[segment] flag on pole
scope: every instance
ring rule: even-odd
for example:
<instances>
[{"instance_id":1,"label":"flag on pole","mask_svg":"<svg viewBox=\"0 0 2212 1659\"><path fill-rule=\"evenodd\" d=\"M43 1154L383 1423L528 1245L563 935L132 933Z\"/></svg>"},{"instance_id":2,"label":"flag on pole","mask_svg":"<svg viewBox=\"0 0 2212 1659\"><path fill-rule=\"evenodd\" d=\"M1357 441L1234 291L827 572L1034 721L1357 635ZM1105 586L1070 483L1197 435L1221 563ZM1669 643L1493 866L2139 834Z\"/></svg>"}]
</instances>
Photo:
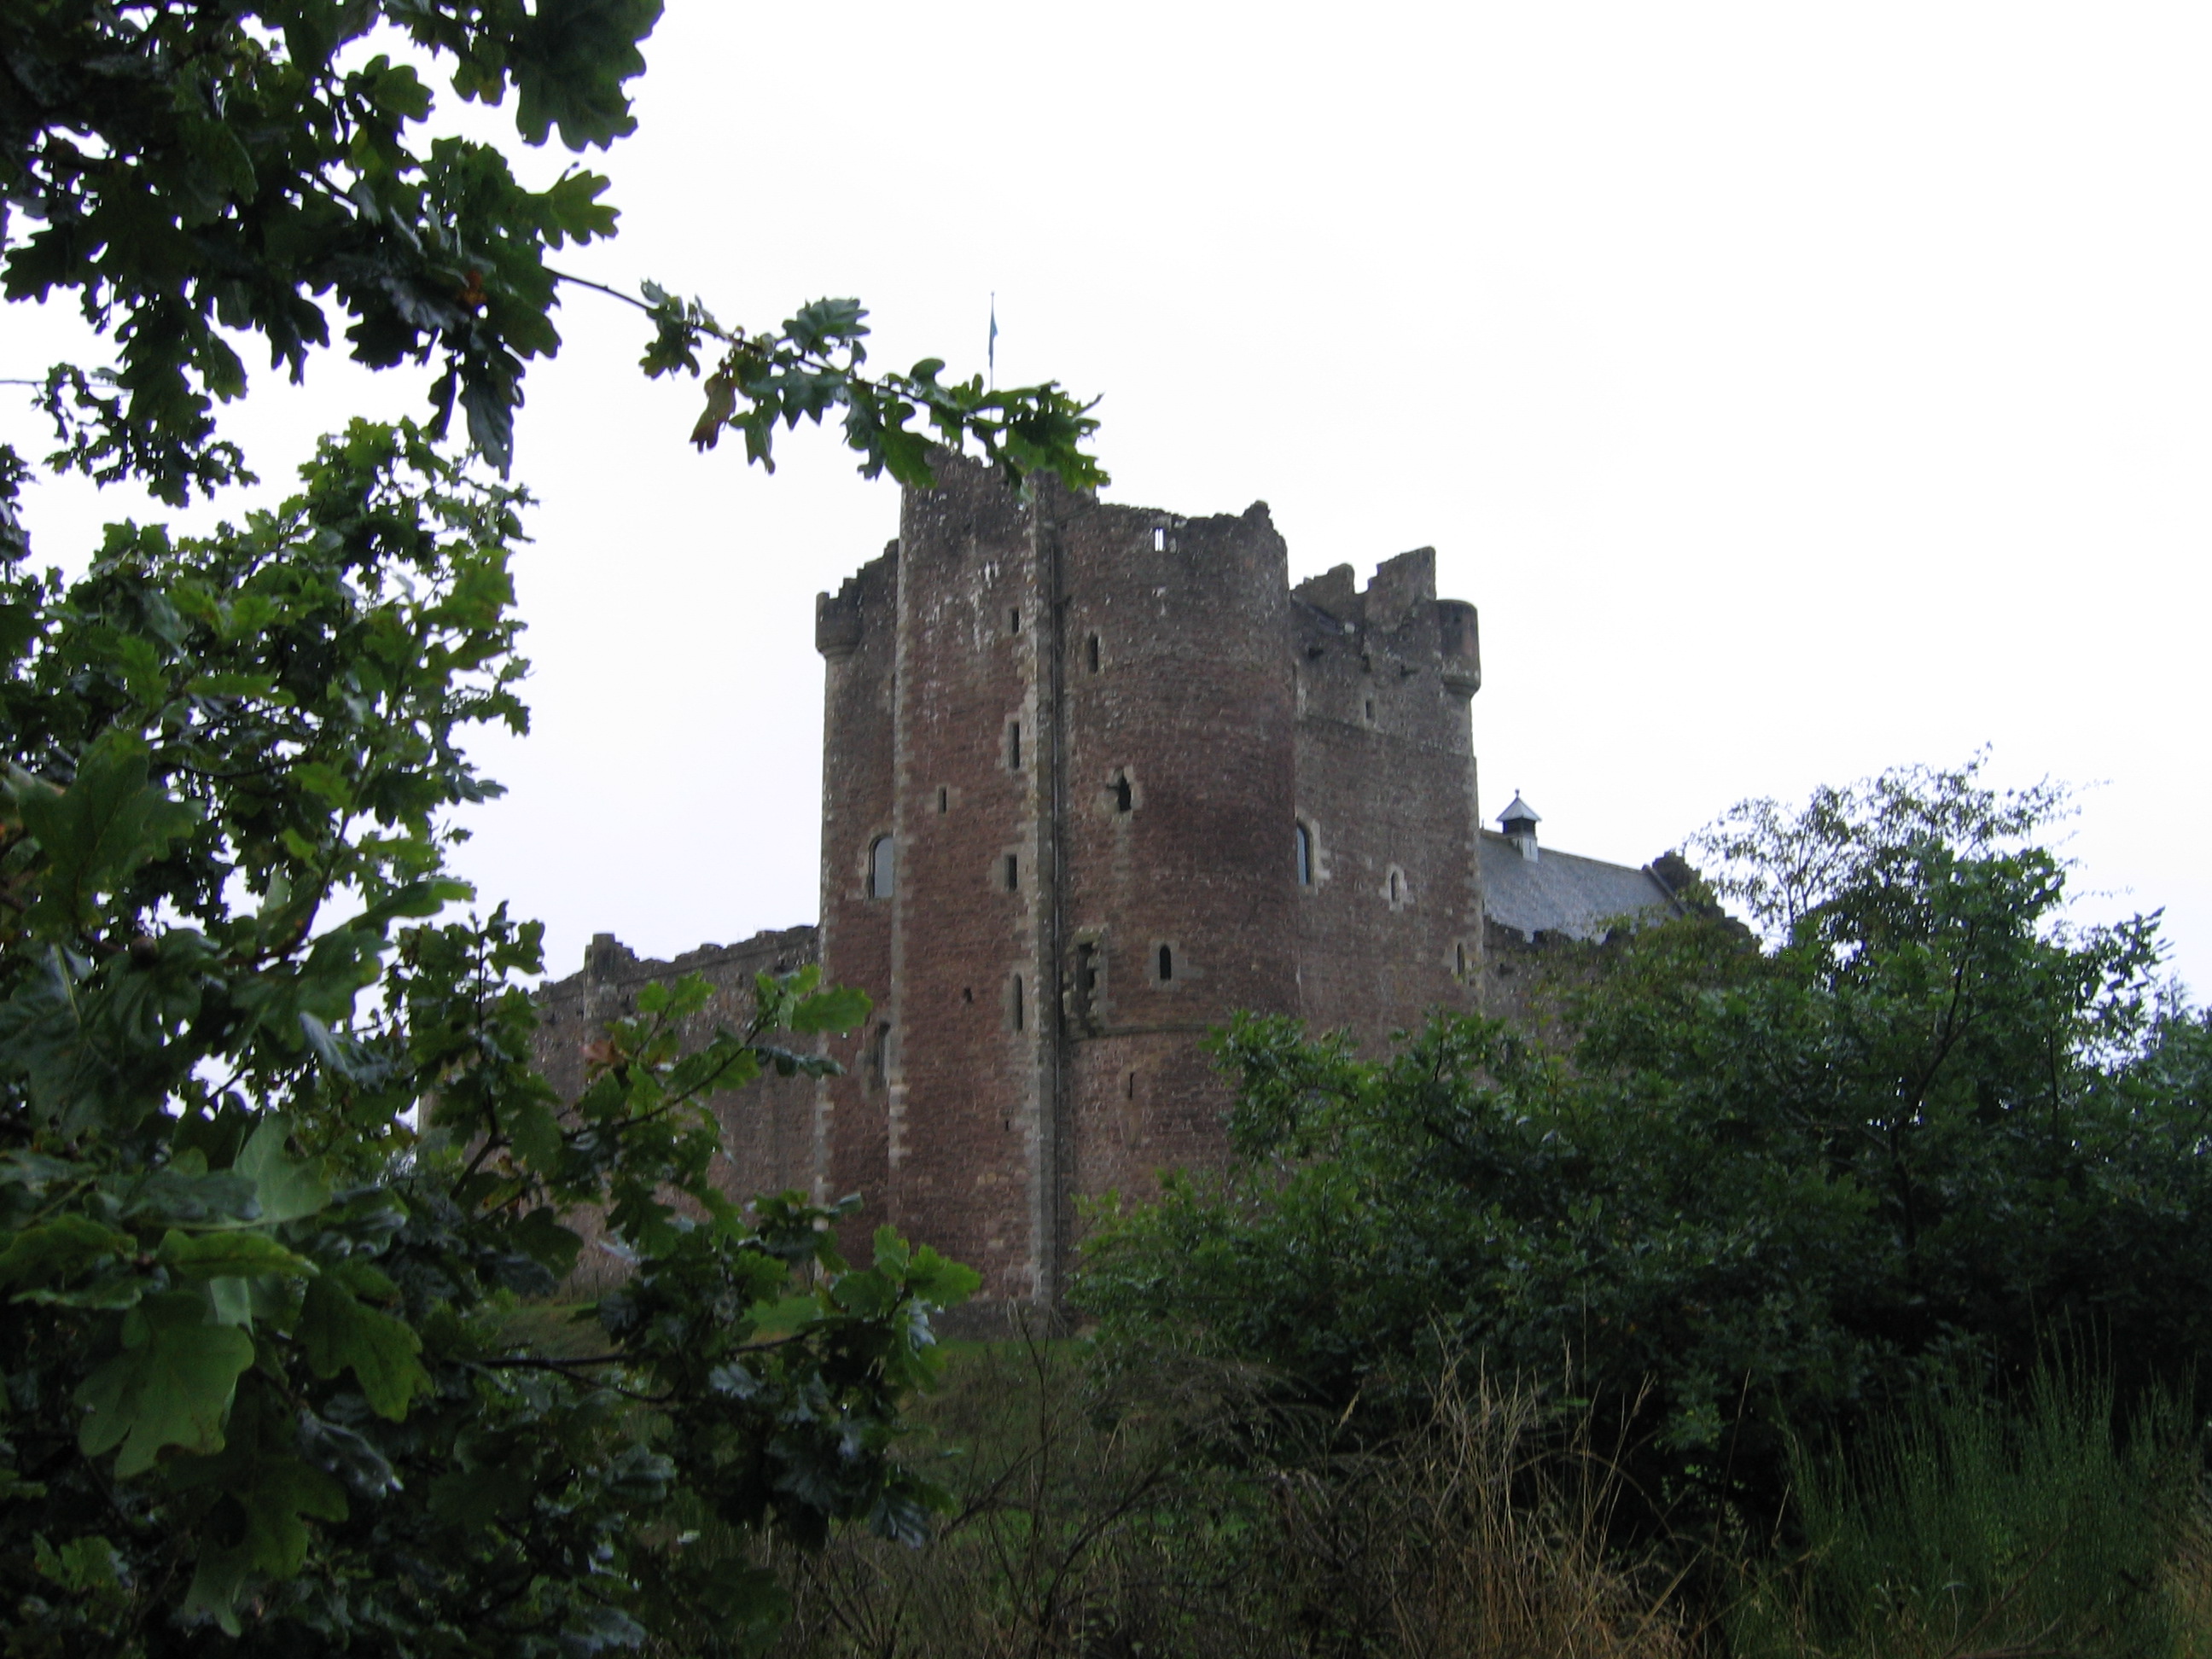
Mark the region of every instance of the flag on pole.
<instances>
[{"instance_id":1,"label":"flag on pole","mask_svg":"<svg viewBox=\"0 0 2212 1659\"><path fill-rule=\"evenodd\" d=\"M992 387L995 387L995 343L999 332L995 317L995 291L992 292L991 298L989 328L987 346L987 362L990 374Z\"/></svg>"}]
</instances>

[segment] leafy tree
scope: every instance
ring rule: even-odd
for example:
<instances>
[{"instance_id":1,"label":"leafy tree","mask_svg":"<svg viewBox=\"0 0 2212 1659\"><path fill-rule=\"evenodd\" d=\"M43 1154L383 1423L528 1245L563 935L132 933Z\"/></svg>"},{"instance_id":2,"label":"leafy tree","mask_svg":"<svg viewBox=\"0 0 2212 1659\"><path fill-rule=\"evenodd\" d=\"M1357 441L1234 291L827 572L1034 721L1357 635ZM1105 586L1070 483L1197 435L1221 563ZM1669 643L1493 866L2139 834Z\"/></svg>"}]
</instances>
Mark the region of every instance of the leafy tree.
<instances>
[{"instance_id":1,"label":"leafy tree","mask_svg":"<svg viewBox=\"0 0 2212 1659\"><path fill-rule=\"evenodd\" d=\"M2154 921L2075 932L2063 926L2063 869L2022 842L2045 821L2056 796L1998 797L1967 773L1899 772L1792 817L1763 804L1723 823L1743 854L1720 872L1733 890L1790 894L1781 943L1765 948L1723 916L1694 914L1589 951L1569 1052L1550 1053L1494 1022L1439 1018L1394 1056L1371 1061L1281 1019L1242 1018L1221 1043L1241 1090L1232 1127L1241 1163L1223 1180L1177 1179L1156 1206L1109 1218L1089 1249L1079 1296L1126 1340L1159 1331L1276 1365L1332 1401L1388 1401L1392 1372L1449 1346L1593 1395L1633 1447L1638 1489L1659 1511L1777 1510L1790 1433L1848 1424L1935 1379L2022 1375L2052 1340L2095 1343L2127 1383L2211 1373L2212 1030L2158 994Z\"/></svg>"},{"instance_id":2,"label":"leafy tree","mask_svg":"<svg viewBox=\"0 0 2212 1659\"><path fill-rule=\"evenodd\" d=\"M914 1537L931 1494L889 1456L900 1399L931 1376L927 1312L964 1296L974 1276L880 1233L872 1264L840 1262L827 1211L790 1194L739 1209L708 1179L719 1130L703 1100L761 1072L826 1069L775 1037L848 1027L866 1010L859 994L763 978L754 1024L679 1055L674 1031L706 999L700 981L646 996L572 1112L530 1068L533 1006L514 976L540 969L535 926L423 921L466 890L442 875L439 812L489 791L454 742L465 722L520 720L507 568L520 494L471 479L414 429L359 426L325 446L293 501L202 540L120 526L76 585L10 571L5 714L12 749L0 863L0 1353L8 1386L0 1449L0 1569L21 1653L193 1652L217 1632L274 1652L588 1652L636 1641L670 1596L714 1610L738 1635L775 1620L772 1583L687 1571L681 1523L698 1515L817 1536L836 1517ZM507 1329L514 1297L552 1291L578 1248L560 1214L594 1203L641 1258L635 1279L597 1306L598 1339L568 1357L531 1350ZM814 1311L788 1338L758 1340L762 1308L790 1293L795 1270L814 1284Z\"/></svg>"},{"instance_id":3,"label":"leafy tree","mask_svg":"<svg viewBox=\"0 0 2212 1659\"><path fill-rule=\"evenodd\" d=\"M454 137L422 139L435 100L416 62L447 64L459 97L497 106L513 91L518 131L533 146L556 132L569 151L603 147L635 127L628 94L659 0L14 0L0 15L0 280L9 300L74 292L87 319L119 348L112 368L55 367L42 395L64 442L53 460L107 481L133 476L172 503L245 476L244 457L217 435L213 405L243 394L247 373L229 337L255 334L295 380L330 336L330 307L343 313L351 355L373 368L435 361L431 436L442 435L458 403L471 440L502 472L509 463L527 361L556 352L556 271L548 257L614 233L605 178L573 167L542 191L525 186L496 147ZM957 446L967 438L1018 471L1049 468L1079 487L1104 480L1080 445L1097 422L1055 385L988 392L979 379L947 384L934 358L902 374L865 374L866 325L858 301L822 300L775 329L726 329L701 305L648 284L632 302L651 315L647 373L706 374L707 404L693 436L704 447L735 425L753 459L771 464L774 428L837 411L865 472L925 481L929 435Z\"/></svg>"},{"instance_id":4,"label":"leafy tree","mask_svg":"<svg viewBox=\"0 0 2212 1659\"><path fill-rule=\"evenodd\" d=\"M708 1179L718 1129L703 1101L764 1071L820 1073L815 1037L865 1016L859 994L763 976L752 1022L687 1054L676 1036L708 995L696 979L652 993L611 1032L582 1098L562 1103L529 1066L539 930L506 915L444 917L471 892L445 872L450 810L497 793L460 747L472 723L526 726L509 568L527 497L457 453L445 430L458 403L476 448L504 476L526 360L555 350L553 252L612 232L603 180L578 171L532 191L492 145L421 136L434 100L414 63L444 64L461 97L515 105L524 139L601 146L631 125L627 92L657 0L27 0L0 11L0 268L11 299L72 291L118 356L113 368L57 368L42 393L64 441L48 465L140 481L172 502L248 476L214 416L246 383L234 339L257 334L295 376L341 313L353 356L374 367L435 360L432 419L325 438L291 500L198 538L117 526L79 580L34 570L15 502L29 469L0 455L0 1571L8 1654L587 1654L635 1646L677 1614L737 1650L774 1627L781 1601L769 1578L689 1551L701 1528L777 1528L805 1542L845 1519L914 1539L935 1495L893 1456L901 1403L933 1374L930 1315L969 1294L975 1276L882 1230L866 1262L839 1258L836 1226L852 1210L789 1194L734 1206ZM923 432L1090 483L1089 416L1051 386L999 394L939 383L940 364L870 379L858 304L823 301L756 335L651 289L648 371L706 376L702 446L735 425L765 464L775 426L837 410L866 470L926 477ZM554 1290L579 1247L562 1215L598 1206L638 1259L631 1279L553 1340L524 1340L515 1301Z\"/></svg>"}]
</instances>

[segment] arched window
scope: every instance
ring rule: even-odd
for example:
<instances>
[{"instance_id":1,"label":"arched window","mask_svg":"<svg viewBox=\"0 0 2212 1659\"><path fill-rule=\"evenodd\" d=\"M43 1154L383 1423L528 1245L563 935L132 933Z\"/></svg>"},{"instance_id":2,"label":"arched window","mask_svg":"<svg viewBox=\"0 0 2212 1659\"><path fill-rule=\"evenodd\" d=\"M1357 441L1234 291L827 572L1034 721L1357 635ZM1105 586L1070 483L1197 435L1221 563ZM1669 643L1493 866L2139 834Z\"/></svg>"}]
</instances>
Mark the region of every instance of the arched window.
<instances>
[{"instance_id":1,"label":"arched window","mask_svg":"<svg viewBox=\"0 0 2212 1659\"><path fill-rule=\"evenodd\" d=\"M1295 869L1297 884L1301 886L1312 886L1313 880L1312 836L1308 826L1301 822L1295 824L1296 857Z\"/></svg>"},{"instance_id":2,"label":"arched window","mask_svg":"<svg viewBox=\"0 0 2212 1659\"><path fill-rule=\"evenodd\" d=\"M1163 943L1158 948L1158 977L1161 982L1165 983L1172 981L1174 976L1174 967L1172 949L1169 945Z\"/></svg>"},{"instance_id":3,"label":"arched window","mask_svg":"<svg viewBox=\"0 0 2212 1659\"><path fill-rule=\"evenodd\" d=\"M1126 772L1117 772L1111 785L1115 807L1117 813L1126 814L1133 810L1133 787Z\"/></svg>"},{"instance_id":4,"label":"arched window","mask_svg":"<svg viewBox=\"0 0 2212 1659\"><path fill-rule=\"evenodd\" d=\"M1389 902L1395 906L1401 902L1404 896L1404 883L1402 874L1394 867L1388 874L1388 891Z\"/></svg>"},{"instance_id":5,"label":"arched window","mask_svg":"<svg viewBox=\"0 0 2212 1659\"><path fill-rule=\"evenodd\" d=\"M876 839L871 846L868 864L868 891L871 897L884 898L892 896L895 884L894 839L888 835Z\"/></svg>"}]
</instances>

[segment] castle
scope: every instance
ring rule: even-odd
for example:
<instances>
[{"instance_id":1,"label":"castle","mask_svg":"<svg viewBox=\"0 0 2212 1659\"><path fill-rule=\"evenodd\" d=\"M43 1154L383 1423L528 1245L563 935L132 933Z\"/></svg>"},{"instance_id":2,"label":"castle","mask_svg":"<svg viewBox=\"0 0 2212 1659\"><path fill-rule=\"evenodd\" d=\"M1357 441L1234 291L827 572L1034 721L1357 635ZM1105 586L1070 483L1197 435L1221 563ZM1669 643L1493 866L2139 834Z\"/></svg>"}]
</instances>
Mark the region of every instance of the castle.
<instances>
[{"instance_id":1,"label":"castle","mask_svg":"<svg viewBox=\"0 0 2212 1659\"><path fill-rule=\"evenodd\" d=\"M820 923L647 963L601 934L582 973L545 991L542 1056L557 1086L581 1087L581 1044L648 979L702 970L718 988L713 1018L743 1019L753 974L819 961L826 981L862 988L876 1004L866 1029L830 1042L842 1076L769 1081L721 1103L730 1189L860 1193L866 1213L978 1268L992 1300L1058 1302L1071 1261L1079 1195L1146 1191L1160 1169L1218 1162L1228 1092L1199 1042L1239 1008L1286 1012L1373 1043L1435 1007L1473 1011L1510 1002L1515 957L1548 934L1589 937L1618 915L1674 908L1664 875L1538 849L1535 814L1516 798L1498 834L1481 830L1469 706L1481 682L1475 609L1437 595L1431 549L1387 560L1363 591L1347 565L1291 588L1285 546L1264 506L1203 520L1101 502L1043 481L1025 502L991 469L940 454L935 488L904 492L898 539L817 607L817 644L827 663Z\"/></svg>"}]
</instances>

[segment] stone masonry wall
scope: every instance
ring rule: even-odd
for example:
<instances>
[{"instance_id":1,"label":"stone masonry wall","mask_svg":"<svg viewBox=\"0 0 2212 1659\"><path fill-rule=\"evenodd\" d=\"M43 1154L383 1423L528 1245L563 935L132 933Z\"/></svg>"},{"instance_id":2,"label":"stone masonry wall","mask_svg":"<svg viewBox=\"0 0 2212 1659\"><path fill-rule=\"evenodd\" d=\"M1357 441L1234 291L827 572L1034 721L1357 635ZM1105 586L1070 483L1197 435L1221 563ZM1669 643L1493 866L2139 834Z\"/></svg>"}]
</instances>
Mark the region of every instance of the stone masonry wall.
<instances>
[{"instance_id":1,"label":"stone masonry wall","mask_svg":"<svg viewBox=\"0 0 2212 1659\"><path fill-rule=\"evenodd\" d=\"M890 1215L889 1166L890 1088L899 1042L898 1014L892 1000L892 896L872 891L872 854L896 830L893 736L898 544L894 541L884 554L817 603L817 641L826 665L821 846L820 932L825 961L835 958L837 981L866 990L876 1006L865 1031L830 1039L828 1050L847 1071L819 1085L816 1184L817 1202L858 1193L865 1201L861 1220L850 1231L861 1236Z\"/></svg>"},{"instance_id":2,"label":"stone masonry wall","mask_svg":"<svg viewBox=\"0 0 2212 1659\"><path fill-rule=\"evenodd\" d=\"M1039 845L1051 784L1048 745L1039 741L1041 579L1032 519L1000 478L979 467L939 460L939 488L905 492L899 546L894 752L896 875L892 908L891 1000L899 1024L890 1091L889 1218L904 1231L977 1268L993 1297L1023 1299L1048 1295L1048 1206L1055 1196L1042 1073L1051 1023L1038 979L1044 957Z\"/></svg>"},{"instance_id":3,"label":"stone masonry wall","mask_svg":"<svg viewBox=\"0 0 2212 1659\"><path fill-rule=\"evenodd\" d=\"M820 932L799 928L660 963L641 963L602 935L586 972L547 991L547 1069L568 1093L582 1086L581 1045L649 979L699 968L716 981L718 1012L741 1018L754 970L820 957L826 980L866 990L876 1006L866 1029L829 1042L844 1076L772 1082L715 1105L730 1132L730 1191L790 1187L866 1201L859 1234L884 1221L980 1270L988 1302L1063 1301L1080 1197L1152 1193L1163 1168L1218 1164L1230 1093L1200 1044L1237 1009L1291 1013L1373 1042L1436 1006L1476 1007L1485 975L1476 787L1468 704L1480 680L1473 607L1436 598L1430 550L1387 561L1363 591L1346 566L1290 591L1285 548L1264 506L1203 520L1100 502L1042 481L1026 501L988 468L939 453L935 488L904 493L898 540L817 605L817 641L826 664Z\"/></svg>"},{"instance_id":4,"label":"stone masonry wall","mask_svg":"<svg viewBox=\"0 0 2212 1659\"><path fill-rule=\"evenodd\" d=\"M1296 896L1290 853L1294 752L1285 547L1261 503L1241 515L1196 519L1085 501L1065 503L1056 527L1065 602L1061 640L1066 664L1062 981L1069 1064L1065 1100L1074 1191L1147 1197L1164 1167L1205 1167L1221 1159L1226 1091L1200 1042L1239 1008L1291 1010L1297 1006Z\"/></svg>"},{"instance_id":5,"label":"stone masonry wall","mask_svg":"<svg viewBox=\"0 0 2212 1659\"><path fill-rule=\"evenodd\" d=\"M706 945L668 961L640 958L607 933L594 937L581 972L541 989L537 1054L540 1069L564 1100L574 1101L589 1080L586 1049L602 1036L610 1021L634 1014L637 993L646 986L701 973L714 988L708 1005L687 1022L684 1036L702 1045L720 1026L742 1030L753 1015L757 973L788 974L817 959L817 930L800 927L760 933L738 945ZM811 1192L816 1188L816 1084L811 1079L769 1076L741 1089L715 1095L708 1103L721 1125L725 1156L714 1168L715 1185L735 1200L793 1188ZM568 1218L586 1239L575 1283L590 1287L620 1273L618 1260L600 1248L602 1234L596 1215Z\"/></svg>"},{"instance_id":6,"label":"stone masonry wall","mask_svg":"<svg viewBox=\"0 0 2212 1659\"><path fill-rule=\"evenodd\" d=\"M1475 769L1468 707L1480 678L1472 606L1435 598L1433 550L1422 549L1384 562L1366 591L1357 591L1349 565L1300 585L1291 600L1297 704L1297 819L1310 840L1310 881L1297 889L1300 1012L1313 1030L1350 1030L1372 1053L1392 1029L1410 1027L1437 1006L1473 1011L1480 1001L1483 938Z\"/></svg>"}]
</instances>

